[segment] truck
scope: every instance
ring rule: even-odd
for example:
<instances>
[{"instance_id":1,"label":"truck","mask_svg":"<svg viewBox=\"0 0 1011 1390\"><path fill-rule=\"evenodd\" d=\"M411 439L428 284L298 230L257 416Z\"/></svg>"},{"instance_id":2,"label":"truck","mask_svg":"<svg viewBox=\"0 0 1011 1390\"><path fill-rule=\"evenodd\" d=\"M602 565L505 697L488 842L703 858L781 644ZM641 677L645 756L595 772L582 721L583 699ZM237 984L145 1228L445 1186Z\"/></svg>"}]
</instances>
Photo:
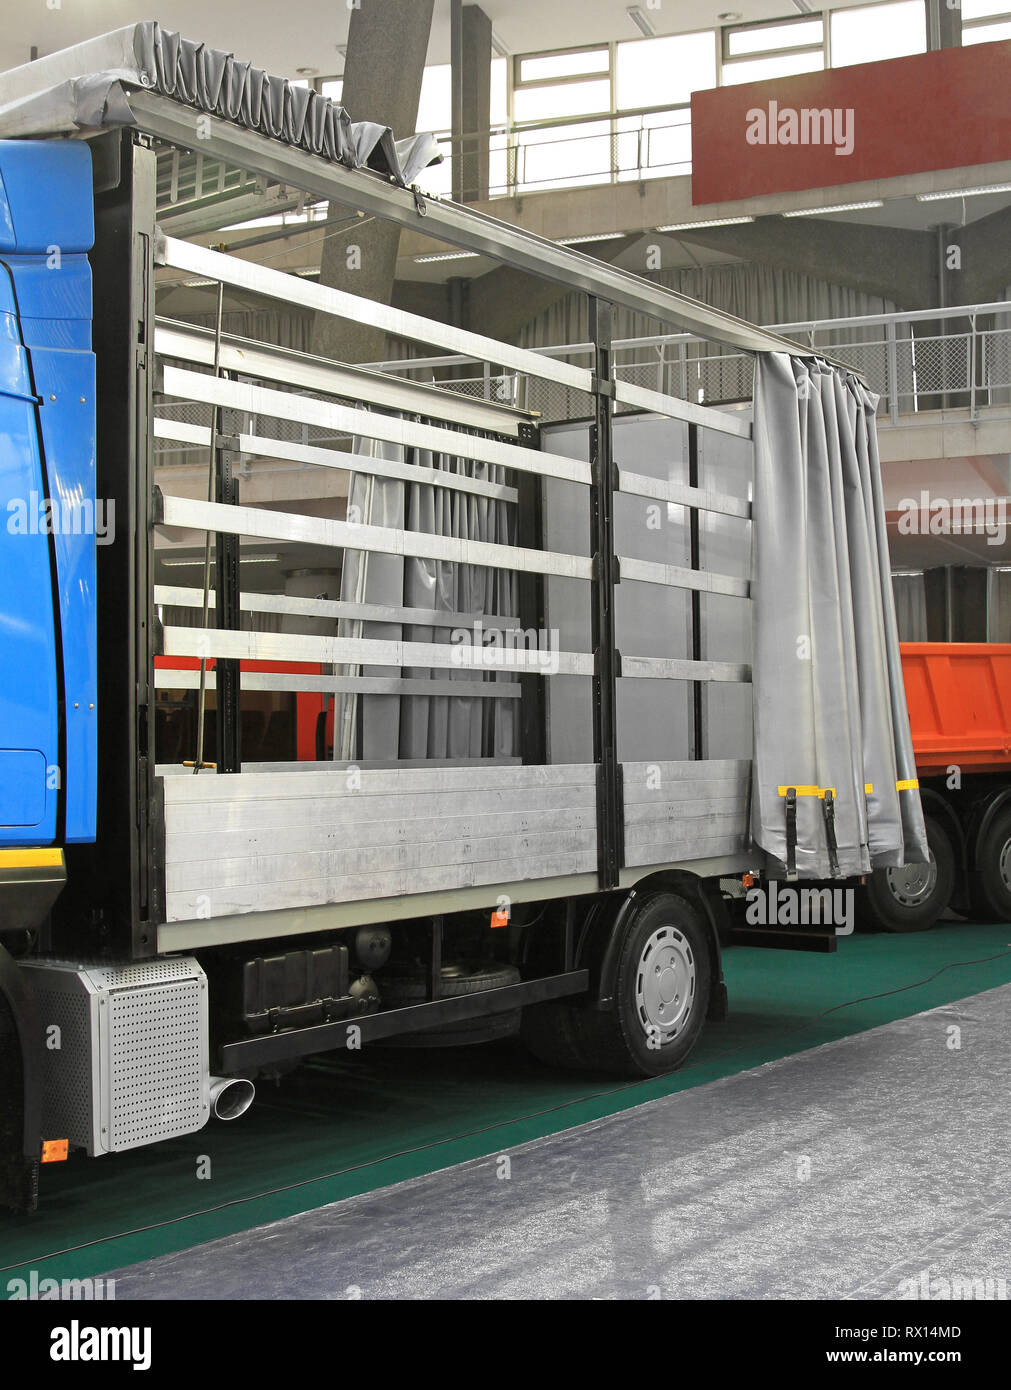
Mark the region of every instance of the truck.
<instances>
[{"instance_id":1,"label":"truck","mask_svg":"<svg viewBox=\"0 0 1011 1390\"><path fill-rule=\"evenodd\" d=\"M929 850L928 863L876 870L861 888L861 906L866 922L888 932L928 930L948 908L979 921L1011 921L1011 646L997 643L943 642L901 643L902 668Z\"/></svg>"},{"instance_id":2,"label":"truck","mask_svg":"<svg viewBox=\"0 0 1011 1390\"><path fill-rule=\"evenodd\" d=\"M415 186L432 144L351 118L326 98L144 21L0 76L0 445L0 1187L7 1206L35 1204L41 1164L151 1144L242 1116L261 1078L279 1078L309 1055L399 1040L444 1047L520 1033L535 1054L554 1063L656 1077L684 1063L706 1022L728 1011L720 956L728 896L769 881L841 881L927 859L901 680L870 392L850 369L734 317ZM586 293L595 359L585 368L206 246L173 231L240 221L293 190L302 198L418 229L466 253ZM512 406L226 332L224 296L346 319L562 387L574 406L553 422ZM755 358L755 401L714 407L620 380L609 347L617 307L724 343ZM755 945L832 948L836 926L817 917L811 929L751 932ZM178 284L209 290L205 321L171 320L157 305Z\"/></svg>"}]
</instances>

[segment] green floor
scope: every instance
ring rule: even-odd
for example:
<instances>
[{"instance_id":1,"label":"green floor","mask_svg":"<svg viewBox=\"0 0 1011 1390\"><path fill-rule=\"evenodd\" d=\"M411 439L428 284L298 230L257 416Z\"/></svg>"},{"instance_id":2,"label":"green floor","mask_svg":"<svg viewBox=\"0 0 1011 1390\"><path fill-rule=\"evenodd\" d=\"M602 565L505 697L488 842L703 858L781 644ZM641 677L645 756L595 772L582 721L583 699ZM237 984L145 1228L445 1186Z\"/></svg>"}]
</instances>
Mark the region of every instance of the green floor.
<instances>
[{"instance_id":1,"label":"green floor","mask_svg":"<svg viewBox=\"0 0 1011 1390\"><path fill-rule=\"evenodd\" d=\"M951 923L917 936L857 936L843 939L835 956L735 948L724 955L732 1018L709 1026L689 1065L669 1078L622 1086L609 1079L552 1072L531 1061L513 1042L451 1052L378 1051L340 1063L320 1061L302 1068L278 1089L261 1085L254 1108L242 1120L173 1142L91 1161L81 1157L43 1171L40 1211L30 1217L0 1218L0 1297L6 1297L7 1280L35 1268L42 1277L84 1277L185 1247L515 1145L672 1092L679 1091L1011 981L1011 925L973 926ZM202 1155L210 1157L210 1179L196 1176Z\"/></svg>"}]
</instances>

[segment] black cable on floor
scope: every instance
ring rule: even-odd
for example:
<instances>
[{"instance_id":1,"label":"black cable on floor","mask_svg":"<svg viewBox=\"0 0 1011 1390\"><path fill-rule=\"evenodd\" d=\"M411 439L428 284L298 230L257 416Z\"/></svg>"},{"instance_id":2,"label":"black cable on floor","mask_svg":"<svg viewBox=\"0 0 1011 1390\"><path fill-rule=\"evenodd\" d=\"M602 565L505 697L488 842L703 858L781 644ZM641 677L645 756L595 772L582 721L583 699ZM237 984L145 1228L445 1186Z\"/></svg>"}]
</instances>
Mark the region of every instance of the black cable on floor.
<instances>
[{"instance_id":1,"label":"black cable on floor","mask_svg":"<svg viewBox=\"0 0 1011 1390\"><path fill-rule=\"evenodd\" d=\"M305 1179L143 1226L101 1237L70 1247L0 1267L1 1273L79 1252L106 1243L146 1233L296 1190L315 1183L327 1182L346 1175L491 1132L497 1129L558 1113L574 1106L635 1090L653 1084L662 1078L648 1077L571 1099L545 1109L506 1119L469 1131L389 1154L325 1174ZM965 961L951 962L919 981L831 1006L787 1032L785 1036L789 1037L810 1027L839 1010L923 987L950 969L988 963L1011 955L1011 947L991 956ZM693 1067L706 1066L755 1047L754 1041L702 1061L690 1062L680 1071L687 1072Z\"/></svg>"}]
</instances>

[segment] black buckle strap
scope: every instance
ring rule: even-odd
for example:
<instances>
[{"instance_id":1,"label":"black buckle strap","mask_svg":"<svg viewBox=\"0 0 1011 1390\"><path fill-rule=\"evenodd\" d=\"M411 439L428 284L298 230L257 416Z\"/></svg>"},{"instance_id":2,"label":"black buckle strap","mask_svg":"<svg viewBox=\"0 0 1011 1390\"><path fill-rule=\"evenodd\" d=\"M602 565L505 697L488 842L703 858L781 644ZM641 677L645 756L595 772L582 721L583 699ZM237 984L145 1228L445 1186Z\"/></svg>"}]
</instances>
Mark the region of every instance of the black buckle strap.
<instances>
[{"instance_id":1,"label":"black buckle strap","mask_svg":"<svg viewBox=\"0 0 1011 1390\"><path fill-rule=\"evenodd\" d=\"M797 829L797 791L795 787L789 787L786 791L785 805L786 827L786 879L791 882L798 878L796 863Z\"/></svg>"},{"instance_id":2,"label":"black buckle strap","mask_svg":"<svg viewBox=\"0 0 1011 1390\"><path fill-rule=\"evenodd\" d=\"M835 803L834 792L830 789L826 789L823 798L823 810L825 825L825 830L831 876L835 878L839 876L839 865L835 823Z\"/></svg>"}]
</instances>

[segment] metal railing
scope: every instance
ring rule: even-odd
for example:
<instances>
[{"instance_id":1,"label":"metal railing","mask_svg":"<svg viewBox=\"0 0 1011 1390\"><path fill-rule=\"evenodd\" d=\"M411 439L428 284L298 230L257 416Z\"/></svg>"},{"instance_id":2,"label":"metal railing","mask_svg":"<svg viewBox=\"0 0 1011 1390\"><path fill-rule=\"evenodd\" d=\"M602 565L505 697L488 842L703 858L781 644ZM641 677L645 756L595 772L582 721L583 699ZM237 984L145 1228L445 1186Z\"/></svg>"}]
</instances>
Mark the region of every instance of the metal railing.
<instances>
[{"instance_id":1,"label":"metal railing","mask_svg":"<svg viewBox=\"0 0 1011 1390\"><path fill-rule=\"evenodd\" d=\"M691 110L688 104L671 107L651 107L492 127L490 131L464 134L454 139L450 131L436 132L445 163L425 170L417 179L419 187L433 193L450 193L452 182L452 160L457 151L469 162L479 142L488 141L489 161L489 197L506 197L533 191L687 175L691 173Z\"/></svg>"},{"instance_id":2,"label":"metal railing","mask_svg":"<svg viewBox=\"0 0 1011 1390\"><path fill-rule=\"evenodd\" d=\"M979 419L982 411L1004 406L1011 419L1011 300L988 304L770 325L772 331L831 355L862 373L880 399L879 424L896 426L902 417L942 409L967 410L969 420ZM753 370L751 354L723 350L691 334L670 334L615 341L613 353L616 378L686 400L710 405L751 399ZM588 397L578 390L482 364L480 373L468 373L475 360L460 355L393 360L376 366L449 390L539 413L546 419L576 418L586 413ZM592 344L578 343L538 348L542 354L584 366L591 360Z\"/></svg>"}]
</instances>

